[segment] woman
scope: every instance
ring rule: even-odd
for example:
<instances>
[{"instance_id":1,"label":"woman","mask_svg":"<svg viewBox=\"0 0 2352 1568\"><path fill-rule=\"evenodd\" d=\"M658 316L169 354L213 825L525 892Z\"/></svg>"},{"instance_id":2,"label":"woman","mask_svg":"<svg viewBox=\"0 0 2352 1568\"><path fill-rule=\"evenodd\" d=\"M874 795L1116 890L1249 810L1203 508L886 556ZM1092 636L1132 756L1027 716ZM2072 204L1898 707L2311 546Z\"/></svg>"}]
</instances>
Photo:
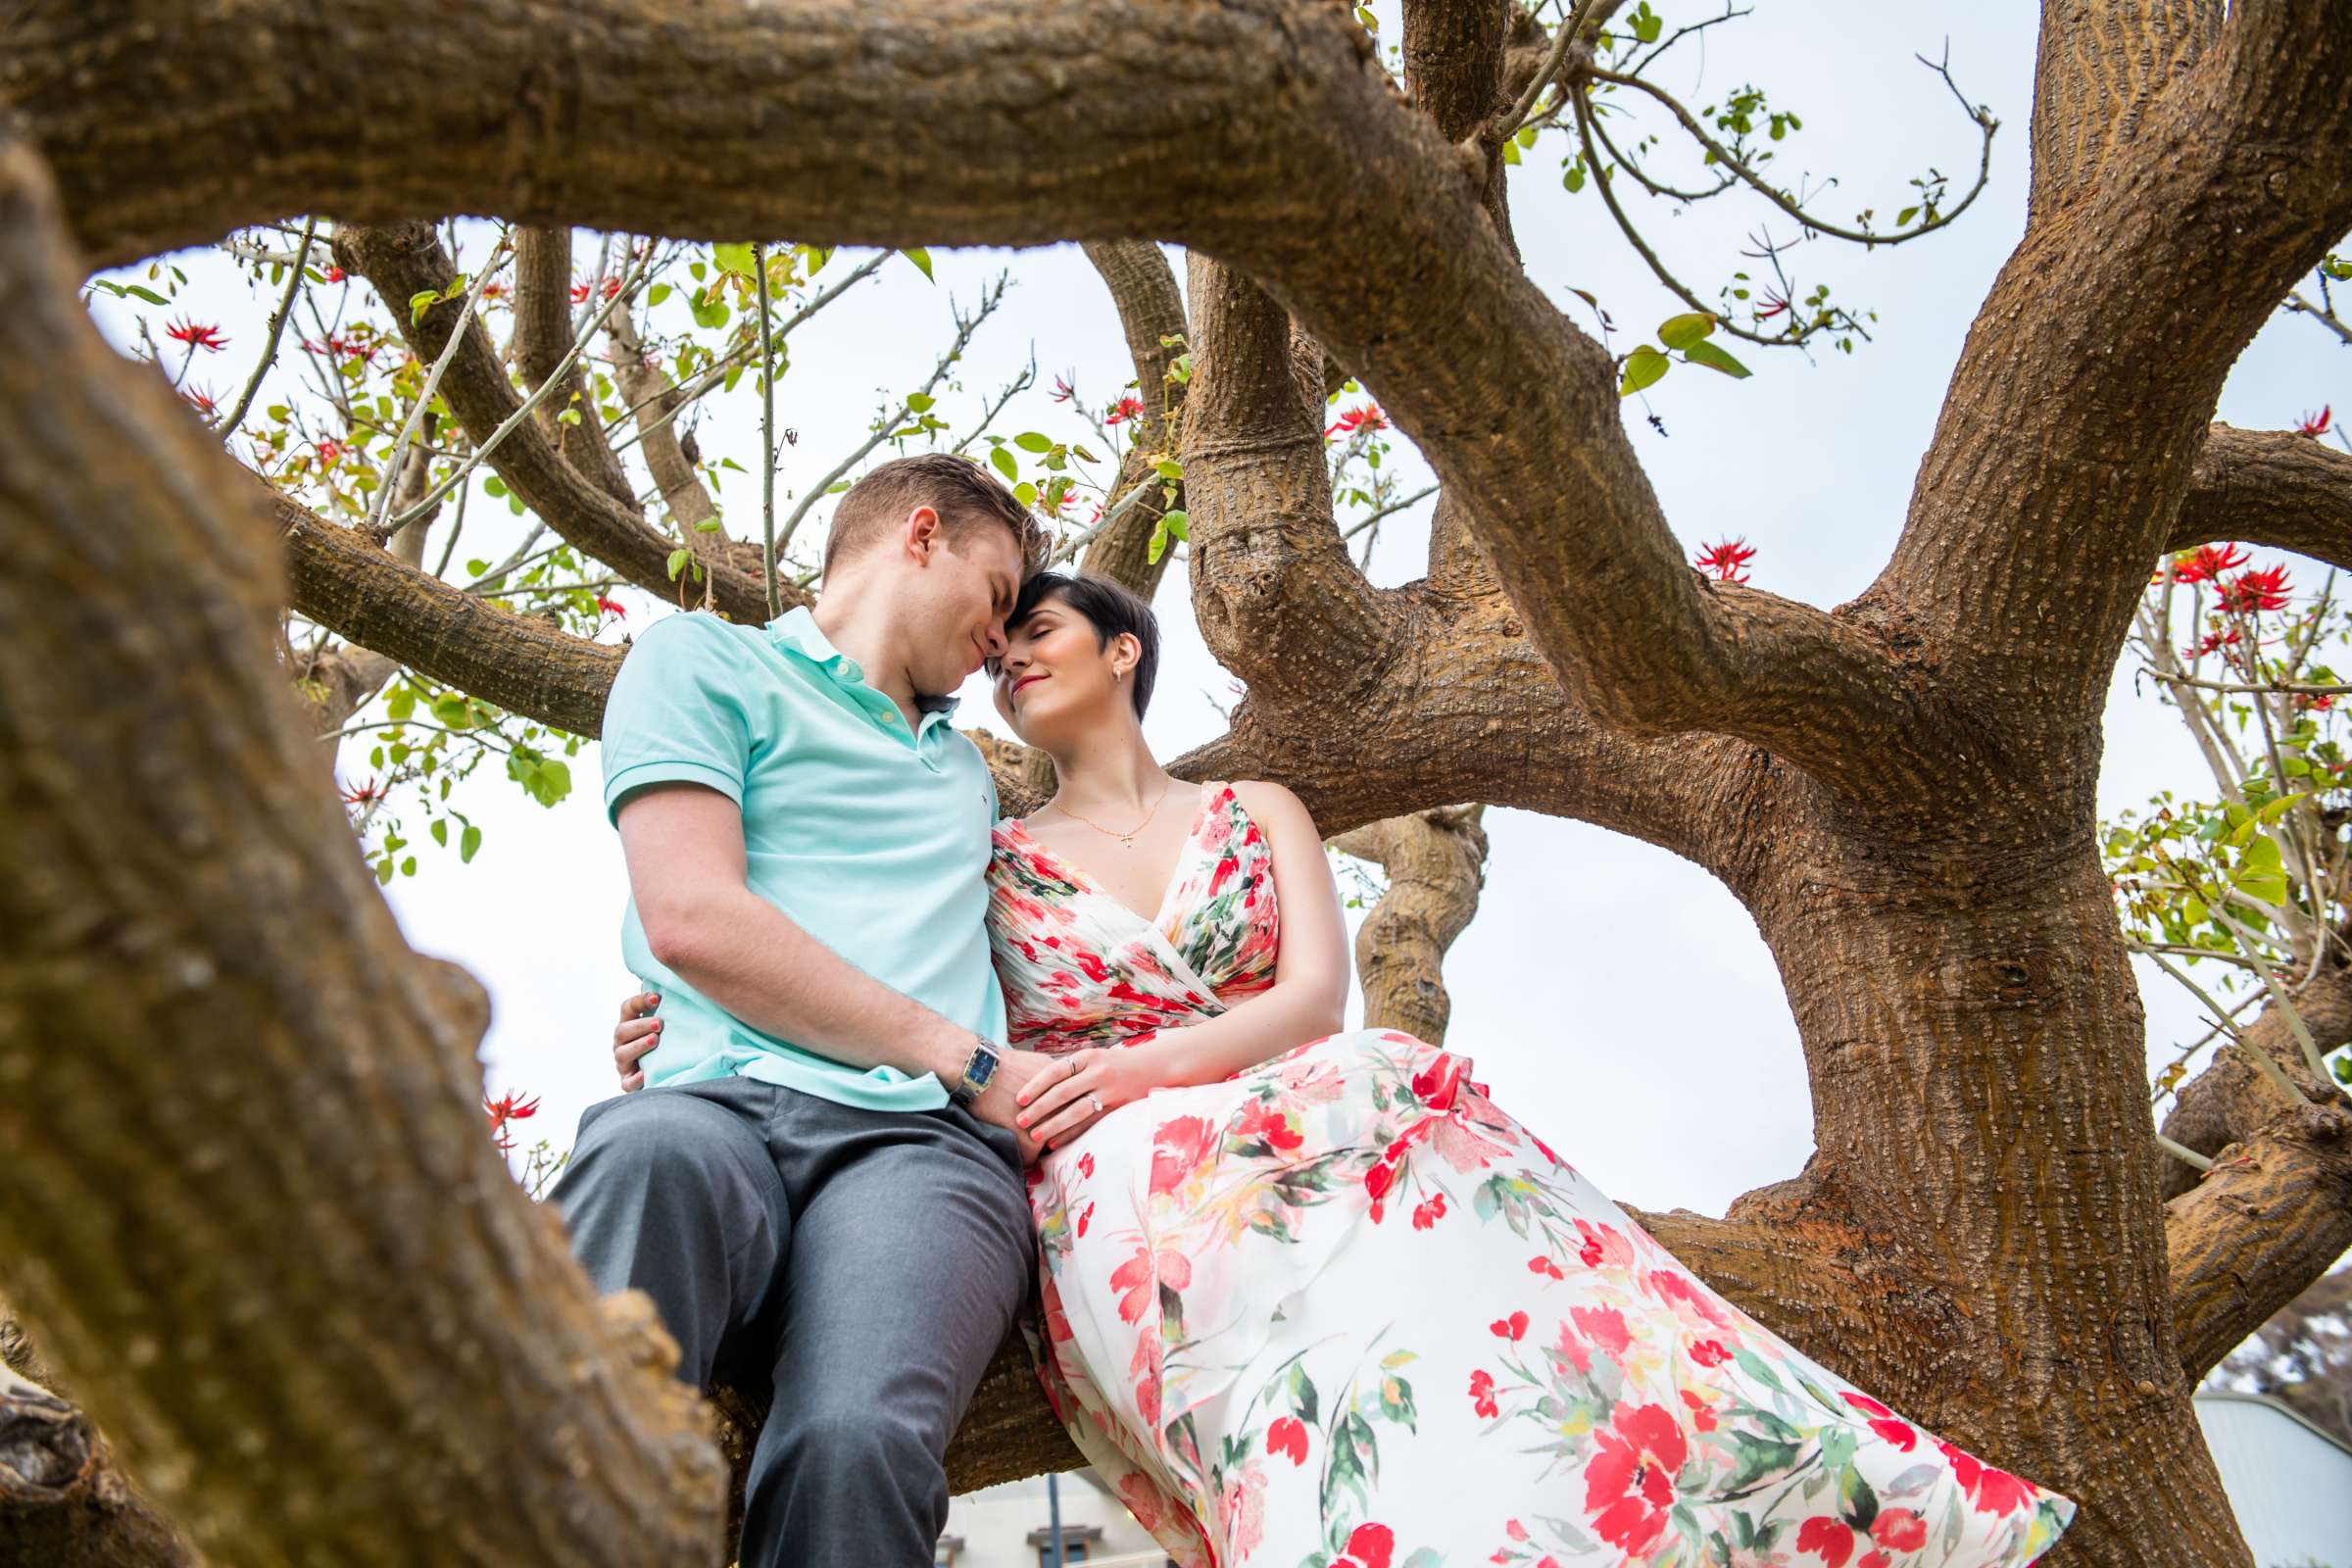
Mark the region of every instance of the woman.
<instances>
[{"instance_id":1,"label":"woman","mask_svg":"<svg viewBox=\"0 0 2352 1568\"><path fill-rule=\"evenodd\" d=\"M1150 608L1102 579L1041 576L1022 591L994 678L998 710L1021 739L1053 757L1060 788L1047 808L998 826L991 871L991 936L1016 1046L1068 1056L1068 1072L1031 1085L1022 1117L1046 1148L1029 1180L1040 1243L1042 1312L1030 1335L1048 1396L1080 1449L1180 1564L1428 1568L1441 1564L1772 1564L1865 1568L2029 1564L2066 1528L2073 1504L1936 1440L1796 1352L1710 1291L1470 1080L1468 1059L1394 1031L1339 1032L1348 980L1344 921L1319 834L1298 799L1274 783L1183 783L1156 765L1141 738L1158 649ZM624 1021L615 1042L624 1076L647 1024Z\"/></svg>"}]
</instances>

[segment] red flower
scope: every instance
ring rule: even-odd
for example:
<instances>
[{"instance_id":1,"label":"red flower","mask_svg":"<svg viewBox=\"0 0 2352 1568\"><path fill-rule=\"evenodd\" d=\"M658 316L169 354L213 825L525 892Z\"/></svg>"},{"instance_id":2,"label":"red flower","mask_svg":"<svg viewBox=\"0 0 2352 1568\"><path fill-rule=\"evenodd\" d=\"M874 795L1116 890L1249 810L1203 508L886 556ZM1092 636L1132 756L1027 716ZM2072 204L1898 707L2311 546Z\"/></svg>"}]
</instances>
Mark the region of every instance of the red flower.
<instances>
[{"instance_id":1,"label":"red flower","mask_svg":"<svg viewBox=\"0 0 2352 1568\"><path fill-rule=\"evenodd\" d=\"M2276 564L2268 568L2244 571L2221 591L2220 607L2227 612L2246 612L2284 610L2288 604L2287 566Z\"/></svg>"},{"instance_id":2,"label":"red flower","mask_svg":"<svg viewBox=\"0 0 2352 1568\"><path fill-rule=\"evenodd\" d=\"M1630 1331L1621 1311L1614 1307L1580 1307L1571 1308L1570 1317L1580 1332L1613 1358L1621 1358L1632 1344Z\"/></svg>"},{"instance_id":3,"label":"red flower","mask_svg":"<svg viewBox=\"0 0 2352 1568\"><path fill-rule=\"evenodd\" d=\"M2247 564L2249 556L2234 543L2205 544L2185 558L2176 561L2173 568L2176 581L2188 584L2219 580L2225 572L2234 570Z\"/></svg>"},{"instance_id":4,"label":"red flower","mask_svg":"<svg viewBox=\"0 0 2352 1568\"><path fill-rule=\"evenodd\" d=\"M1974 1494L1984 1468L1976 1457L1948 1442L1938 1442L1938 1447L1952 1468L1956 1482L1964 1493Z\"/></svg>"},{"instance_id":5,"label":"red flower","mask_svg":"<svg viewBox=\"0 0 2352 1568\"><path fill-rule=\"evenodd\" d=\"M1506 1521L1506 1533L1513 1542L1525 1543L1529 1541L1530 1537L1523 1524L1516 1519Z\"/></svg>"},{"instance_id":6,"label":"red flower","mask_svg":"<svg viewBox=\"0 0 2352 1568\"><path fill-rule=\"evenodd\" d=\"M1744 565L1758 554L1755 548L1746 545L1743 536L1739 539L1721 541L1703 550L1693 561L1693 565L1698 569L1710 572L1720 580L1735 583L1744 583L1748 581Z\"/></svg>"},{"instance_id":7,"label":"red flower","mask_svg":"<svg viewBox=\"0 0 2352 1568\"><path fill-rule=\"evenodd\" d=\"M1095 1210L1096 1204L1090 1201L1086 1207L1080 1214L1076 1222L1075 1228L1077 1236L1083 1238L1086 1234L1092 1215Z\"/></svg>"},{"instance_id":8,"label":"red flower","mask_svg":"<svg viewBox=\"0 0 2352 1568\"><path fill-rule=\"evenodd\" d=\"M318 460L322 468L333 466L345 450L341 444L330 439L318 442L316 449Z\"/></svg>"},{"instance_id":9,"label":"red flower","mask_svg":"<svg viewBox=\"0 0 2352 1568\"><path fill-rule=\"evenodd\" d=\"M1765 307L1756 313L1756 318L1759 321L1769 319L1790 309L1790 302L1778 294L1767 291L1764 297L1766 302Z\"/></svg>"},{"instance_id":10,"label":"red flower","mask_svg":"<svg viewBox=\"0 0 2352 1568\"><path fill-rule=\"evenodd\" d=\"M2031 1484L2016 1476L1986 1466L1983 1469L1974 1498L1977 1511L2000 1514L2007 1514L2032 1503L2034 1490Z\"/></svg>"},{"instance_id":11,"label":"red flower","mask_svg":"<svg viewBox=\"0 0 2352 1568\"><path fill-rule=\"evenodd\" d=\"M366 784L342 790L340 794L343 801L350 806L364 806L381 800L386 792L372 775Z\"/></svg>"},{"instance_id":12,"label":"red flower","mask_svg":"<svg viewBox=\"0 0 2352 1568\"><path fill-rule=\"evenodd\" d=\"M1446 1196L1441 1192L1428 1200L1415 1206L1412 1218L1413 1229L1420 1230L1432 1229L1438 1220L1444 1217L1446 1211Z\"/></svg>"},{"instance_id":13,"label":"red flower","mask_svg":"<svg viewBox=\"0 0 2352 1568\"><path fill-rule=\"evenodd\" d=\"M330 264L324 268L322 274L324 281L331 284L344 282L345 276L343 270L336 266Z\"/></svg>"},{"instance_id":14,"label":"red flower","mask_svg":"<svg viewBox=\"0 0 2352 1568\"><path fill-rule=\"evenodd\" d=\"M1690 1348L1692 1359L1702 1366L1710 1368L1721 1365L1732 1358L1732 1353L1714 1340L1693 1342Z\"/></svg>"},{"instance_id":15,"label":"red flower","mask_svg":"<svg viewBox=\"0 0 2352 1568\"><path fill-rule=\"evenodd\" d=\"M1855 1538L1852 1528L1834 1517L1818 1516L1807 1520L1800 1526L1795 1544L1799 1551L1816 1553L1822 1557L1829 1568L1840 1568L1852 1551Z\"/></svg>"},{"instance_id":16,"label":"red flower","mask_svg":"<svg viewBox=\"0 0 2352 1568\"><path fill-rule=\"evenodd\" d=\"M1525 1311L1514 1311L1508 1318L1496 1320L1491 1324L1491 1332L1499 1337L1515 1342L1523 1339L1529 1325L1529 1317Z\"/></svg>"},{"instance_id":17,"label":"red flower","mask_svg":"<svg viewBox=\"0 0 2352 1568\"><path fill-rule=\"evenodd\" d=\"M1916 1445L1917 1437L1915 1430L1907 1424L1899 1420L1890 1418L1878 1418L1869 1422L1871 1430L1886 1442L1906 1453L1912 1451Z\"/></svg>"},{"instance_id":18,"label":"red flower","mask_svg":"<svg viewBox=\"0 0 2352 1568\"><path fill-rule=\"evenodd\" d=\"M1394 1534L1388 1527L1376 1524L1367 1524L1357 1527L1348 1539L1344 1556L1334 1562L1332 1568L1351 1565L1355 1568L1390 1568L1394 1550Z\"/></svg>"},{"instance_id":19,"label":"red flower","mask_svg":"<svg viewBox=\"0 0 2352 1568\"><path fill-rule=\"evenodd\" d=\"M1692 1412L1691 1422L1695 1430L1702 1434L1716 1430L1717 1422L1713 1410L1694 1393L1689 1390L1682 1390L1680 1396Z\"/></svg>"},{"instance_id":20,"label":"red flower","mask_svg":"<svg viewBox=\"0 0 2352 1568\"><path fill-rule=\"evenodd\" d=\"M1687 1441L1679 1423L1665 1407L1652 1403L1630 1409L1620 1404L1610 1429L1592 1434L1599 1451L1586 1466L1586 1509L1597 1534L1630 1556L1645 1555L1664 1533L1675 1494L1674 1482L1688 1455Z\"/></svg>"},{"instance_id":21,"label":"red flower","mask_svg":"<svg viewBox=\"0 0 2352 1568\"><path fill-rule=\"evenodd\" d=\"M1049 395L1052 401L1058 403L1066 403L1075 395L1074 370L1067 374L1055 377L1053 390Z\"/></svg>"},{"instance_id":22,"label":"red flower","mask_svg":"<svg viewBox=\"0 0 2352 1568\"><path fill-rule=\"evenodd\" d=\"M575 305L584 304L588 300L591 291L590 284L585 280L572 282L569 289L570 302Z\"/></svg>"},{"instance_id":23,"label":"red flower","mask_svg":"<svg viewBox=\"0 0 2352 1568\"><path fill-rule=\"evenodd\" d=\"M1381 410L1375 404L1367 403L1343 412L1335 422L1327 428L1325 435L1368 433L1387 428L1389 422Z\"/></svg>"},{"instance_id":24,"label":"red flower","mask_svg":"<svg viewBox=\"0 0 2352 1568\"><path fill-rule=\"evenodd\" d=\"M1585 1243L1579 1252L1580 1260L1588 1267L1624 1266L1634 1262L1632 1249L1623 1236L1607 1225L1595 1227L1584 1219L1579 1219L1574 1222Z\"/></svg>"},{"instance_id":25,"label":"red flower","mask_svg":"<svg viewBox=\"0 0 2352 1568\"><path fill-rule=\"evenodd\" d=\"M1302 1134L1293 1127L1290 1118L1265 1102L1252 1102L1245 1109L1235 1129L1239 1137L1263 1137L1271 1150L1285 1152L1299 1148L1303 1141Z\"/></svg>"},{"instance_id":26,"label":"red flower","mask_svg":"<svg viewBox=\"0 0 2352 1568\"><path fill-rule=\"evenodd\" d=\"M1411 1079L1412 1094L1430 1109L1441 1110L1452 1108L1460 1081L1467 1064L1465 1058L1446 1053L1440 1053L1431 1063Z\"/></svg>"},{"instance_id":27,"label":"red flower","mask_svg":"<svg viewBox=\"0 0 2352 1568\"><path fill-rule=\"evenodd\" d=\"M1890 1409L1871 1396L1847 1390L1840 1396L1850 1405L1870 1416L1886 1417L1894 1414Z\"/></svg>"},{"instance_id":28,"label":"red flower","mask_svg":"<svg viewBox=\"0 0 2352 1568\"><path fill-rule=\"evenodd\" d=\"M1879 1545L1892 1551L1916 1551L1924 1547L1928 1533L1925 1519L1916 1512L1902 1508L1887 1508L1880 1512L1870 1527L1870 1535Z\"/></svg>"},{"instance_id":29,"label":"red flower","mask_svg":"<svg viewBox=\"0 0 2352 1568\"><path fill-rule=\"evenodd\" d=\"M1299 1419L1286 1416L1276 1419L1269 1428L1266 1437L1266 1449L1269 1454L1282 1454L1288 1456L1296 1466L1305 1463L1308 1446L1307 1429Z\"/></svg>"},{"instance_id":30,"label":"red flower","mask_svg":"<svg viewBox=\"0 0 2352 1568\"><path fill-rule=\"evenodd\" d=\"M1552 1259L1544 1255L1537 1255L1529 1260L1528 1266L1531 1272L1549 1276L1553 1280L1564 1280L1564 1273Z\"/></svg>"},{"instance_id":31,"label":"red flower","mask_svg":"<svg viewBox=\"0 0 2352 1568\"><path fill-rule=\"evenodd\" d=\"M191 322L184 319L170 324L167 329L168 336L188 346L193 352L196 348L218 353L226 347L228 341L216 326Z\"/></svg>"},{"instance_id":32,"label":"red flower","mask_svg":"<svg viewBox=\"0 0 2352 1568\"><path fill-rule=\"evenodd\" d=\"M2316 437L2328 433L2331 423L2331 405L2326 405L2315 415L2306 413L2297 426L2297 433L2306 436Z\"/></svg>"},{"instance_id":33,"label":"red flower","mask_svg":"<svg viewBox=\"0 0 2352 1568\"><path fill-rule=\"evenodd\" d=\"M1105 413L1103 422L1108 426L1139 417L1143 412L1143 406L1137 394L1123 394Z\"/></svg>"},{"instance_id":34,"label":"red flower","mask_svg":"<svg viewBox=\"0 0 2352 1568\"><path fill-rule=\"evenodd\" d=\"M2230 627L2226 633L2210 632L2186 652L2193 658L2213 653L2223 646L2236 646L2242 641L2238 628Z\"/></svg>"},{"instance_id":35,"label":"red flower","mask_svg":"<svg viewBox=\"0 0 2352 1568\"><path fill-rule=\"evenodd\" d=\"M1494 1383L1492 1375L1482 1369L1472 1371L1468 1393L1473 1399L1475 1412L1481 1417L1490 1420L1497 1418L1499 1414L1498 1404L1494 1395Z\"/></svg>"},{"instance_id":36,"label":"red flower","mask_svg":"<svg viewBox=\"0 0 2352 1568\"><path fill-rule=\"evenodd\" d=\"M1119 1308L1121 1319L1130 1324L1138 1323L1161 1287L1180 1290L1190 1283L1190 1262L1182 1253L1166 1250L1153 1253L1149 1248L1138 1248L1133 1255L1110 1275L1110 1284L1122 1293Z\"/></svg>"},{"instance_id":37,"label":"red flower","mask_svg":"<svg viewBox=\"0 0 2352 1568\"><path fill-rule=\"evenodd\" d=\"M1082 1154L1077 1163L1082 1176L1091 1178L1095 1171L1095 1155L1090 1152Z\"/></svg>"},{"instance_id":38,"label":"red flower","mask_svg":"<svg viewBox=\"0 0 2352 1568\"><path fill-rule=\"evenodd\" d=\"M625 607L617 602L600 594L595 601L596 608L601 614L607 614L615 618L626 619L628 612Z\"/></svg>"},{"instance_id":39,"label":"red flower","mask_svg":"<svg viewBox=\"0 0 2352 1568\"><path fill-rule=\"evenodd\" d=\"M1218 1141L1216 1128L1202 1117L1186 1116L1164 1123L1156 1129L1150 1189L1155 1195L1173 1192L1212 1150Z\"/></svg>"},{"instance_id":40,"label":"red flower","mask_svg":"<svg viewBox=\"0 0 2352 1568\"><path fill-rule=\"evenodd\" d=\"M208 417L216 416L218 412L216 395L204 388L192 386L182 390L180 395L189 405Z\"/></svg>"},{"instance_id":41,"label":"red flower","mask_svg":"<svg viewBox=\"0 0 2352 1568\"><path fill-rule=\"evenodd\" d=\"M522 1100L511 1092L495 1102L485 1096L483 1102L495 1146L502 1153L514 1148L513 1136L506 1130L510 1121L527 1118L535 1114L540 1102L537 1096Z\"/></svg>"}]
</instances>

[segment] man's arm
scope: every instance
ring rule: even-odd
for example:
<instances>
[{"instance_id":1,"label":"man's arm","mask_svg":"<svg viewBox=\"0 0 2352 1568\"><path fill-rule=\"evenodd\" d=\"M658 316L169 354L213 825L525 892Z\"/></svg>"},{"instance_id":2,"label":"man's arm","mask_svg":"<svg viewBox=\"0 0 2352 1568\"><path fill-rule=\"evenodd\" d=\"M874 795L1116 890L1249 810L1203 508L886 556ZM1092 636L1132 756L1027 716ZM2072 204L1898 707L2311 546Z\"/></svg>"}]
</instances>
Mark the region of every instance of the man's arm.
<instances>
[{"instance_id":1,"label":"man's arm","mask_svg":"<svg viewBox=\"0 0 2352 1568\"><path fill-rule=\"evenodd\" d=\"M959 1080L974 1042L973 1033L868 975L749 888L739 807L718 791L690 783L652 785L625 798L616 818L640 923L656 958L721 1008L755 1028L855 1067L890 1066L912 1075L930 1072L951 1087ZM1039 1054L1006 1050L1000 1070L971 1110L982 1119L1012 1129L1018 1090L1051 1059ZM1023 1135L1023 1155L1034 1155L1035 1144Z\"/></svg>"}]
</instances>

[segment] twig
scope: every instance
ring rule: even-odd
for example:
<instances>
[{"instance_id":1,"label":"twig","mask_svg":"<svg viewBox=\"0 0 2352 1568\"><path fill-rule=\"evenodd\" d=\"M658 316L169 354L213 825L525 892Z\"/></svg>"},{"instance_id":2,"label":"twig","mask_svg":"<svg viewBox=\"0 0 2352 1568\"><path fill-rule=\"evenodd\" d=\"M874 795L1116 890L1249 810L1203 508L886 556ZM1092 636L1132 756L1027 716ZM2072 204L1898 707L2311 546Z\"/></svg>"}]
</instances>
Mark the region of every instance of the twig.
<instances>
[{"instance_id":1,"label":"twig","mask_svg":"<svg viewBox=\"0 0 2352 1568\"><path fill-rule=\"evenodd\" d=\"M226 436L235 432L257 397L259 387L274 360L284 327L303 278L308 253L316 227L316 217L308 218L288 272L285 288L269 322L264 350L233 413L214 427L217 433Z\"/></svg>"},{"instance_id":2,"label":"twig","mask_svg":"<svg viewBox=\"0 0 2352 1568\"><path fill-rule=\"evenodd\" d=\"M2280 1009L2309 1068L2320 1083L2325 1084L2330 1080L2323 1058L2307 1026L2266 962L2257 971L2275 1006ZM2230 932L2244 952L2252 957L2251 936L2242 925L2228 916L2218 905L2211 908L2213 919ZM2279 1073L2280 1082L2285 1082L2284 1075ZM2298 1091L2296 1099L2303 1099Z\"/></svg>"},{"instance_id":3,"label":"twig","mask_svg":"<svg viewBox=\"0 0 2352 1568\"><path fill-rule=\"evenodd\" d=\"M1390 515L1407 509L1437 492L1441 486L1433 484L1404 499L1391 503L1373 512L1350 526L1342 535L1343 540L1351 539Z\"/></svg>"},{"instance_id":4,"label":"twig","mask_svg":"<svg viewBox=\"0 0 2352 1568\"><path fill-rule=\"evenodd\" d=\"M631 299L646 277L642 269L633 280L604 304L553 369L545 381L457 467L434 485L418 503L394 519L382 530L382 537L388 538L416 518L429 513L449 490L463 482L518 424L566 380L585 346L613 309Z\"/></svg>"},{"instance_id":5,"label":"twig","mask_svg":"<svg viewBox=\"0 0 2352 1568\"><path fill-rule=\"evenodd\" d=\"M2213 1166L2213 1160L2159 1133L2153 1135L2160 1149L2188 1164L2201 1172L2210 1170Z\"/></svg>"},{"instance_id":6,"label":"twig","mask_svg":"<svg viewBox=\"0 0 2352 1568\"><path fill-rule=\"evenodd\" d=\"M383 523L394 500L392 477L397 475L408 449L442 377L464 345L479 300L486 286L514 253L510 241L502 235L497 252L472 282L444 350L433 364L401 428L385 469L386 481L368 531L380 542L426 511L427 507L437 502L442 491L436 490L388 528ZM402 301L393 308L410 308Z\"/></svg>"},{"instance_id":7,"label":"twig","mask_svg":"<svg viewBox=\"0 0 2352 1568\"><path fill-rule=\"evenodd\" d=\"M754 241L752 248L760 319L759 328L761 368L762 412L761 434L762 458L761 469L763 536L762 576L770 618L780 615L782 609L776 555L774 399L774 364L769 314L769 295L763 244Z\"/></svg>"},{"instance_id":8,"label":"twig","mask_svg":"<svg viewBox=\"0 0 2352 1568\"><path fill-rule=\"evenodd\" d=\"M2236 1046L2284 1092L2297 1102L2307 1102L2299 1090L2267 1052L2246 1042L2243 1032L2224 1021L2223 1026ZM2156 953L2145 953L2146 956L2199 999L2207 1007L2217 1021L2227 1020L2230 1014L2207 992L2180 969ZM2272 1000L2278 1001L2275 985Z\"/></svg>"},{"instance_id":9,"label":"twig","mask_svg":"<svg viewBox=\"0 0 2352 1568\"><path fill-rule=\"evenodd\" d=\"M906 401L903 399L896 413L879 423L867 440L806 491L786 522L770 553L777 556L785 549L814 503L898 427L910 411ZM959 320L956 339L915 395L928 395L959 358L979 324L1000 305L1010 275L1001 272L992 288L984 293L979 309L967 319Z\"/></svg>"},{"instance_id":10,"label":"twig","mask_svg":"<svg viewBox=\"0 0 2352 1568\"><path fill-rule=\"evenodd\" d=\"M721 382L725 371L750 353L756 340L749 339L713 362L688 388L668 388L633 406L606 427L610 430L630 419L650 404L676 391L679 400L657 419L612 446L616 455L649 436ZM874 271L895 252L883 252L865 263L840 282L810 300L774 331L777 340L789 335L792 330Z\"/></svg>"},{"instance_id":11,"label":"twig","mask_svg":"<svg viewBox=\"0 0 2352 1568\"><path fill-rule=\"evenodd\" d=\"M1578 0L1575 9L1555 33L1550 51L1517 103L1494 131L1481 133L1481 139L1491 135L1490 145L1497 145L1517 132L1559 71L1597 0ZM1571 85L1562 90L1573 94L1577 89Z\"/></svg>"}]
</instances>

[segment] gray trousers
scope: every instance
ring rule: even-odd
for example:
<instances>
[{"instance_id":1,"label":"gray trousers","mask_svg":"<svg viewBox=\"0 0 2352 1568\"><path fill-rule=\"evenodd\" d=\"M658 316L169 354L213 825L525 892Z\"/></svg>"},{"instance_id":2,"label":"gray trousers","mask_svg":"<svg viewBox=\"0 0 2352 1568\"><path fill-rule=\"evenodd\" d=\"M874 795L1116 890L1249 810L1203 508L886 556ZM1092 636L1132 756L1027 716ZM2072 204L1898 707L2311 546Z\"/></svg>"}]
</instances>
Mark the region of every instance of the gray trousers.
<instances>
[{"instance_id":1,"label":"gray trousers","mask_svg":"<svg viewBox=\"0 0 2352 1568\"><path fill-rule=\"evenodd\" d=\"M753 1454L740 1554L741 1568L928 1568L946 1522L950 1497L942 1460L949 1438L1026 1296L1036 1249L1014 1138L953 1107L926 1113L872 1112L749 1079L731 1079L640 1091L590 1106L553 1200L569 1227L575 1250L599 1292L645 1290L682 1348L679 1377L698 1386L770 1379L775 1404Z\"/></svg>"}]
</instances>

